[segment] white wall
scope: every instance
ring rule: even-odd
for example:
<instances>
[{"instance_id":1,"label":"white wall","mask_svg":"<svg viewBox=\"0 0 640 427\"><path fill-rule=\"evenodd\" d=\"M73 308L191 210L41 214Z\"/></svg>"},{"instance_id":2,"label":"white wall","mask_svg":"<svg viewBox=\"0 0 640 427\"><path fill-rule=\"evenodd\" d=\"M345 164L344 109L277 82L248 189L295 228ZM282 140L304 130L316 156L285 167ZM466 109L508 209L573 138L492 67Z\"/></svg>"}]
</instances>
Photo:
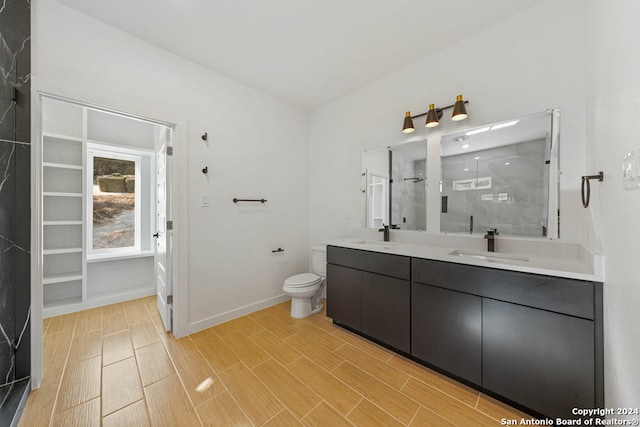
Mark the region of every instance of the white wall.
<instances>
[{"instance_id":1,"label":"white wall","mask_svg":"<svg viewBox=\"0 0 640 427\"><path fill-rule=\"evenodd\" d=\"M188 170L178 171L187 180L188 194L176 195L187 202L188 247L181 249L188 262L187 305L189 332L204 328L281 299L283 280L289 275L308 270L308 181L307 114L270 97L133 37L51 0L34 0L32 4L33 24L33 64L32 73L35 89L117 110L158 119L178 117L189 123L185 146L178 147L177 153L188 153ZM241 207L231 201L235 197L268 198L268 205ZM200 207L200 193L209 193L212 207ZM285 249L284 254L272 255L271 250L280 247ZM206 144L200 136L206 131L210 141ZM209 167L209 173L206 177L200 170Z\"/></svg>"},{"instance_id":2,"label":"white wall","mask_svg":"<svg viewBox=\"0 0 640 427\"><path fill-rule=\"evenodd\" d=\"M586 223L578 192L581 176L584 172L585 126L585 5L579 0L554 1L547 0L466 39L448 47L312 113L310 127L310 237L312 243L349 235L352 229L360 225L360 152L426 136L428 140L427 173L431 189L427 203L428 231L439 232L439 138L442 133L553 108L561 108L561 168L563 172L561 184L561 239L569 241L582 241L586 234ZM470 101L467 107L470 118L456 124L446 116L437 130L425 130L423 118L415 120L416 131L410 138L400 133L405 111L410 110L414 114L426 112L429 102L441 106L452 104L459 93Z\"/></svg>"},{"instance_id":3,"label":"white wall","mask_svg":"<svg viewBox=\"0 0 640 427\"><path fill-rule=\"evenodd\" d=\"M592 184L592 221L590 237L595 244L601 245L606 256L606 277L604 289L605 389L606 406L616 408L637 407L640 402L640 334L637 329L640 324L640 269L638 245L640 238L640 189L624 190L622 186L622 159L625 154L640 147L637 124L640 113L640 56L640 29L637 24L640 20L640 3L635 0L617 0L604 2L593 0L588 2L588 26L590 30L586 41L589 48L589 103L587 173L604 172L604 182Z\"/></svg>"},{"instance_id":4,"label":"white wall","mask_svg":"<svg viewBox=\"0 0 640 427\"><path fill-rule=\"evenodd\" d=\"M129 298L133 295L145 296L154 294L155 286L154 261L153 257L142 257L123 260L104 261L88 263L87 268L87 296L92 305L103 305L124 296Z\"/></svg>"}]
</instances>

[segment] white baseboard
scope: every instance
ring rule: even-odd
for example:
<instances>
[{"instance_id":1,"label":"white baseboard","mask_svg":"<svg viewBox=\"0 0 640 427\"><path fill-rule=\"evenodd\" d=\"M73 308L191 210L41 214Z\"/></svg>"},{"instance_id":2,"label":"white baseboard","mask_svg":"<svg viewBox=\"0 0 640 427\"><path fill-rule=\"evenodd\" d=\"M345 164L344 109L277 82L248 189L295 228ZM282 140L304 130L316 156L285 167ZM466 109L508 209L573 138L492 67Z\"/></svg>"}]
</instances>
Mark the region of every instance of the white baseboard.
<instances>
[{"instance_id":1,"label":"white baseboard","mask_svg":"<svg viewBox=\"0 0 640 427\"><path fill-rule=\"evenodd\" d=\"M141 289L126 291L120 293L101 296L91 297L84 302L72 304L56 306L43 309L43 318L45 318L72 313L75 312L103 306L122 302L145 297L155 295L157 290L154 288L147 288L145 289Z\"/></svg>"},{"instance_id":2,"label":"white baseboard","mask_svg":"<svg viewBox=\"0 0 640 427\"><path fill-rule=\"evenodd\" d=\"M191 323L188 324L187 333L188 335L217 325L243 316L251 313L280 303L288 300L290 297L286 293L278 296L270 298L254 303L232 310Z\"/></svg>"}]
</instances>

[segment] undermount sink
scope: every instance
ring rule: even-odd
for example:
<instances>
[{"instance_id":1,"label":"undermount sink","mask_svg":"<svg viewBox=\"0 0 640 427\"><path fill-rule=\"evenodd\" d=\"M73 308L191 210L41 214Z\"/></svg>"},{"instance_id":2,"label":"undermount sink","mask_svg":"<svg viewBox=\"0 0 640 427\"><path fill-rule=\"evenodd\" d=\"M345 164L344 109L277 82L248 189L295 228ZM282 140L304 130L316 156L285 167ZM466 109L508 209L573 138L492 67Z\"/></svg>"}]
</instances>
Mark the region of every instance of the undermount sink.
<instances>
[{"instance_id":1,"label":"undermount sink","mask_svg":"<svg viewBox=\"0 0 640 427\"><path fill-rule=\"evenodd\" d=\"M356 241L352 241L351 243L354 244L366 246L372 246L377 247L383 249L391 249L398 244L394 242L375 241L359 240Z\"/></svg>"},{"instance_id":2,"label":"undermount sink","mask_svg":"<svg viewBox=\"0 0 640 427\"><path fill-rule=\"evenodd\" d=\"M453 255L457 256L482 260L489 262L505 263L518 264L530 262L528 256L513 254L503 254L491 252L486 252L467 250L459 250L457 249L450 252L449 251L449 255Z\"/></svg>"}]
</instances>

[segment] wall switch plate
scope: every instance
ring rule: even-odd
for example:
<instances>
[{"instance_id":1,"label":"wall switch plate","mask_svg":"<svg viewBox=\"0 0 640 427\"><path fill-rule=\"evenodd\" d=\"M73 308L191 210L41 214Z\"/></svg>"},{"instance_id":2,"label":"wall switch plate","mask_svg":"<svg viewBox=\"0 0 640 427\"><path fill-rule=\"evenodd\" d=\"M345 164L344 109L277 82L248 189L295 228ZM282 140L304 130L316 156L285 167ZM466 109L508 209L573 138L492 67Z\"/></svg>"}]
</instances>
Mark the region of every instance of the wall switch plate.
<instances>
[{"instance_id":1,"label":"wall switch plate","mask_svg":"<svg viewBox=\"0 0 640 427\"><path fill-rule=\"evenodd\" d=\"M210 205L210 201L209 194L207 193L201 193L201 207L209 207Z\"/></svg>"}]
</instances>

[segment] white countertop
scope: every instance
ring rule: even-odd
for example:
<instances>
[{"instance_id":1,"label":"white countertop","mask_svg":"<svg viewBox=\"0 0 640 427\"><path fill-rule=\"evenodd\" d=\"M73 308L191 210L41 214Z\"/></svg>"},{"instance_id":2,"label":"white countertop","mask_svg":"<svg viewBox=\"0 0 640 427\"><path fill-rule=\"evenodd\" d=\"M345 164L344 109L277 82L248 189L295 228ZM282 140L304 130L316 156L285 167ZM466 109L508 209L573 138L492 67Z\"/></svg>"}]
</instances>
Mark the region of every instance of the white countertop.
<instances>
[{"instance_id":1,"label":"white countertop","mask_svg":"<svg viewBox=\"0 0 640 427\"><path fill-rule=\"evenodd\" d=\"M513 252L489 252L453 245L460 242L452 240L452 246L446 246L446 239L439 239L438 245L412 243L395 241L387 242L356 237L323 241L324 244L348 248L449 262L500 269L582 280L603 282L603 256L595 253L583 245L559 242L542 242L543 245L558 245L536 250ZM512 238L509 248L518 247L518 241ZM523 249L534 246L529 241L519 246Z\"/></svg>"}]
</instances>

